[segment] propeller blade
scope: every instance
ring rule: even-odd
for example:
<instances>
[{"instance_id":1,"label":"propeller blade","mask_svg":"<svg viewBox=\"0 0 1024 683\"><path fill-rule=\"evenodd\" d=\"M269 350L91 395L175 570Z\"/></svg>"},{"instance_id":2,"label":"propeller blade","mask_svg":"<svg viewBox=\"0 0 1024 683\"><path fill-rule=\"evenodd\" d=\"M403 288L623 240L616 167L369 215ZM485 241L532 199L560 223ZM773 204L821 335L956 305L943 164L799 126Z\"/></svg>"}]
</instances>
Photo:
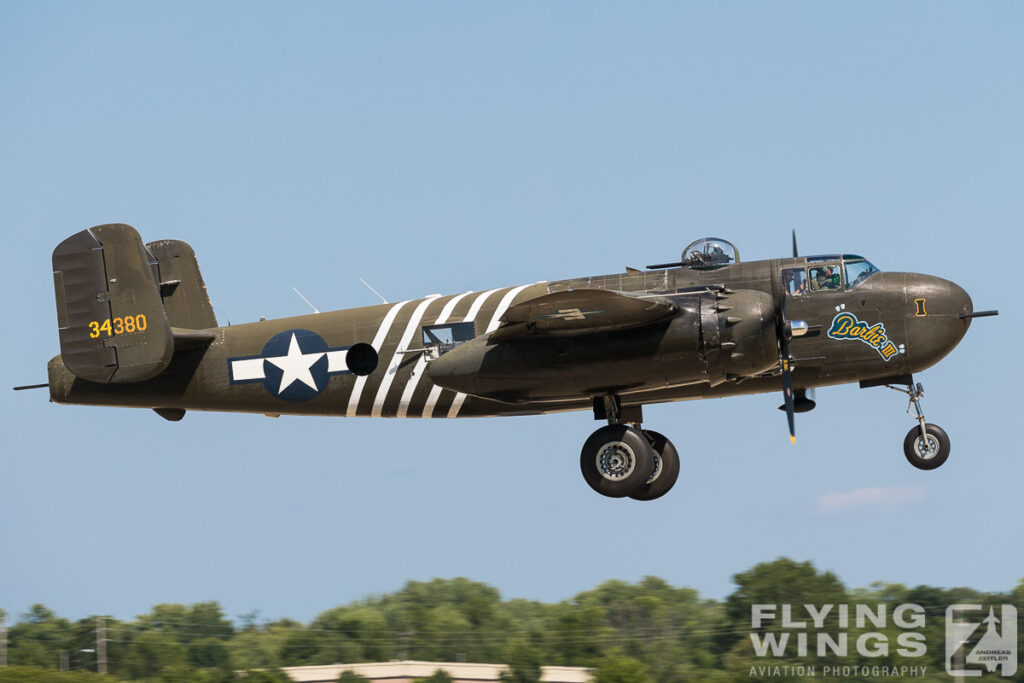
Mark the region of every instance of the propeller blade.
<instances>
[{"instance_id":1,"label":"propeller blade","mask_svg":"<svg viewBox=\"0 0 1024 683\"><path fill-rule=\"evenodd\" d=\"M791 442L795 444L795 409L791 369L791 356L789 346L789 335L787 331L786 296L783 292L780 302L780 317L778 321L778 328L777 335L779 343L780 361L784 398L784 407L786 412ZM794 252L795 250L795 230L794 232Z\"/></svg>"},{"instance_id":2,"label":"propeller blade","mask_svg":"<svg viewBox=\"0 0 1024 683\"><path fill-rule=\"evenodd\" d=\"M792 231L792 238L793 256L794 258L798 257L797 241L795 233L795 228Z\"/></svg>"},{"instance_id":3,"label":"propeller blade","mask_svg":"<svg viewBox=\"0 0 1024 683\"><path fill-rule=\"evenodd\" d=\"M795 418L794 395L792 385L792 379L790 365L787 352L781 361L782 369L782 379L784 398L784 403L791 442L795 444ZM788 344L786 344L786 350L788 353Z\"/></svg>"}]
</instances>

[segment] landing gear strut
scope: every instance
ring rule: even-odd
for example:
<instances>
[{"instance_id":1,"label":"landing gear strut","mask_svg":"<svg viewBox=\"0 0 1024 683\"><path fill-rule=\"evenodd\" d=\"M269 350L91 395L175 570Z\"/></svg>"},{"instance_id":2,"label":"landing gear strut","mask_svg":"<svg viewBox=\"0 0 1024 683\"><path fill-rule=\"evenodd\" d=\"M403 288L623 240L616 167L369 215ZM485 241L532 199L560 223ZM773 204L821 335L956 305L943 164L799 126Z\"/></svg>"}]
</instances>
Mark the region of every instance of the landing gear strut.
<instances>
[{"instance_id":1,"label":"landing gear strut","mask_svg":"<svg viewBox=\"0 0 1024 683\"><path fill-rule=\"evenodd\" d=\"M662 496L670 490L678 477L680 466L678 452L669 440L657 432L641 429L642 413L639 407L622 408L619 396L606 396L594 400L595 419L608 419L608 424L595 431L587 440L582 449L580 459L581 470L586 481L595 491L609 497L630 497L637 500L653 500Z\"/></svg>"},{"instance_id":2,"label":"landing gear strut","mask_svg":"<svg viewBox=\"0 0 1024 683\"><path fill-rule=\"evenodd\" d=\"M926 422L920 402L924 395L922 383L914 384L911 380L906 387L885 385L889 388L907 394L909 398L907 413L913 406L918 424L907 433L904 442L904 453L909 463L920 470L932 470L941 466L950 455L950 440L944 430L939 426Z\"/></svg>"}]
</instances>

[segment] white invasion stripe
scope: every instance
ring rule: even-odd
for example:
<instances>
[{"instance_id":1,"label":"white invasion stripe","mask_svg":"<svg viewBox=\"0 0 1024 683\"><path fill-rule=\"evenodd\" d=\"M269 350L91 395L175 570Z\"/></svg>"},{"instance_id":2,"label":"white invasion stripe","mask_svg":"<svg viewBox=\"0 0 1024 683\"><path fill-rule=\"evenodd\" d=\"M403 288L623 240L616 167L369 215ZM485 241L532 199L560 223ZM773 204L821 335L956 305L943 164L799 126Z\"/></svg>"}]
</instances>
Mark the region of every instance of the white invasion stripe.
<instances>
[{"instance_id":1,"label":"white invasion stripe","mask_svg":"<svg viewBox=\"0 0 1024 683\"><path fill-rule=\"evenodd\" d=\"M463 322L471 322L479 312L487 298L496 292L501 290L500 289L493 289L478 295L477 299L473 302ZM426 418L432 417L434 409L442 391L442 387L434 385L429 395L423 411L422 416Z\"/></svg>"},{"instance_id":2,"label":"white invasion stripe","mask_svg":"<svg viewBox=\"0 0 1024 683\"><path fill-rule=\"evenodd\" d=\"M501 290L503 288L496 288L483 293L474 301L462 322L470 322L474 321L476 316L479 312L486 301L492 294Z\"/></svg>"},{"instance_id":3,"label":"white invasion stripe","mask_svg":"<svg viewBox=\"0 0 1024 683\"><path fill-rule=\"evenodd\" d=\"M233 360L231 370L232 381L236 382L257 380L261 380L265 378L264 365L264 358L260 358Z\"/></svg>"},{"instance_id":4,"label":"white invasion stripe","mask_svg":"<svg viewBox=\"0 0 1024 683\"><path fill-rule=\"evenodd\" d=\"M403 359L404 355L398 352L407 348L426 310L439 296L434 295L422 301L412 315L393 354L386 373L379 386L371 413L371 417L380 417L388 393Z\"/></svg>"},{"instance_id":5,"label":"white invasion stripe","mask_svg":"<svg viewBox=\"0 0 1024 683\"><path fill-rule=\"evenodd\" d=\"M341 350L329 351L326 354L328 361L327 373L343 372L348 371L347 360L347 355L348 349Z\"/></svg>"},{"instance_id":6,"label":"white invasion stripe","mask_svg":"<svg viewBox=\"0 0 1024 683\"><path fill-rule=\"evenodd\" d=\"M414 393L424 372L427 362L427 355L423 352L419 358L410 377L407 382L397 410L396 417L405 418ZM440 314L434 322L435 325L447 322L457 303L473 292L466 292L450 299L443 308Z\"/></svg>"},{"instance_id":7,"label":"white invasion stripe","mask_svg":"<svg viewBox=\"0 0 1024 683\"><path fill-rule=\"evenodd\" d=\"M455 397L447 415L448 418L453 418L457 417L462 405L467 397L465 393L458 392Z\"/></svg>"},{"instance_id":8,"label":"white invasion stripe","mask_svg":"<svg viewBox=\"0 0 1024 683\"><path fill-rule=\"evenodd\" d=\"M511 290L503 297L495 311L486 329L486 334L492 332L499 326L501 318L510 306L515 297L525 289L532 285L522 285Z\"/></svg>"},{"instance_id":9,"label":"white invasion stripe","mask_svg":"<svg viewBox=\"0 0 1024 683\"><path fill-rule=\"evenodd\" d=\"M436 384L432 387L422 414L423 417L431 417L435 406L443 389Z\"/></svg>"},{"instance_id":10,"label":"white invasion stripe","mask_svg":"<svg viewBox=\"0 0 1024 683\"><path fill-rule=\"evenodd\" d=\"M455 296L446 303L438 317L433 324L441 324L446 323L457 305L463 298L473 293L471 290Z\"/></svg>"},{"instance_id":11,"label":"white invasion stripe","mask_svg":"<svg viewBox=\"0 0 1024 683\"><path fill-rule=\"evenodd\" d=\"M495 330L499 326L501 317L509 307L516 296L531 285L523 285L512 289L506 293L495 310L487 327L485 333L489 333ZM457 393L449 410L447 417L452 418L457 417L462 406L467 397L465 393Z\"/></svg>"},{"instance_id":12,"label":"white invasion stripe","mask_svg":"<svg viewBox=\"0 0 1024 683\"><path fill-rule=\"evenodd\" d=\"M409 301L403 301L392 306L382 321L372 343L373 348L379 353L381 347L389 332L392 325L400 310ZM346 416L355 416L363 389L367 380L367 376L358 376L354 384L349 403L346 412Z\"/></svg>"}]
</instances>

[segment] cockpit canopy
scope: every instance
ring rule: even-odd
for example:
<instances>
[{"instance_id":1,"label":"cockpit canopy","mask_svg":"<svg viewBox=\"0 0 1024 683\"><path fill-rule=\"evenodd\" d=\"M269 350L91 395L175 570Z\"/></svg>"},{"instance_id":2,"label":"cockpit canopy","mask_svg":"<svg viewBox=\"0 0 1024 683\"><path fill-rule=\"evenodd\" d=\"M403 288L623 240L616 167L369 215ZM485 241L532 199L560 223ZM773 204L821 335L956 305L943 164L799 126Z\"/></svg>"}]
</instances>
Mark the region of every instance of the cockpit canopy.
<instances>
[{"instance_id":1,"label":"cockpit canopy","mask_svg":"<svg viewBox=\"0 0 1024 683\"><path fill-rule=\"evenodd\" d=\"M707 270L718 268L740 262L738 250L730 241L712 237L706 237L695 241L686 247L683 251L681 261L683 267L696 269Z\"/></svg>"},{"instance_id":2,"label":"cockpit canopy","mask_svg":"<svg viewBox=\"0 0 1024 683\"><path fill-rule=\"evenodd\" d=\"M837 255L810 256L806 258L806 265L782 269L782 281L785 292L792 296L801 296L808 293L848 290L856 288L871 276L880 270L871 263L859 255Z\"/></svg>"},{"instance_id":3,"label":"cockpit canopy","mask_svg":"<svg viewBox=\"0 0 1024 683\"><path fill-rule=\"evenodd\" d=\"M857 255L843 255L843 261L845 272L847 289L853 289L873 274L879 272L879 269L862 257Z\"/></svg>"}]
</instances>

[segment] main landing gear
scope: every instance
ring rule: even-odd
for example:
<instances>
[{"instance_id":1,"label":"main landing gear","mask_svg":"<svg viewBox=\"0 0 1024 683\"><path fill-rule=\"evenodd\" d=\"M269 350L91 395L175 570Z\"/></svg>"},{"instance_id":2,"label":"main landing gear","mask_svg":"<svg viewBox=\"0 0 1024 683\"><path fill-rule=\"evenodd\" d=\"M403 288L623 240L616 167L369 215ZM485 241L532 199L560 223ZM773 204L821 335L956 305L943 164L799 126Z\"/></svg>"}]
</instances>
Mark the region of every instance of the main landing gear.
<instances>
[{"instance_id":1,"label":"main landing gear","mask_svg":"<svg viewBox=\"0 0 1024 683\"><path fill-rule=\"evenodd\" d=\"M907 386L884 385L889 388L907 394L909 398L907 413L913 407L916 414L917 425L908 432L904 441L904 453L909 463L920 470L932 470L941 466L950 455L950 440L944 430L939 426L926 422L920 403L924 395L922 383L913 383L912 378L908 378Z\"/></svg>"},{"instance_id":2,"label":"main landing gear","mask_svg":"<svg viewBox=\"0 0 1024 683\"><path fill-rule=\"evenodd\" d=\"M678 452L672 443L660 433L641 429L642 413L640 406L623 409L618 396L608 396L594 400L595 419L608 419L608 424L594 432L583 445L580 458L581 470L586 481L597 493L614 498L628 497L638 500L653 500L667 494L679 476L680 464Z\"/></svg>"}]
</instances>

